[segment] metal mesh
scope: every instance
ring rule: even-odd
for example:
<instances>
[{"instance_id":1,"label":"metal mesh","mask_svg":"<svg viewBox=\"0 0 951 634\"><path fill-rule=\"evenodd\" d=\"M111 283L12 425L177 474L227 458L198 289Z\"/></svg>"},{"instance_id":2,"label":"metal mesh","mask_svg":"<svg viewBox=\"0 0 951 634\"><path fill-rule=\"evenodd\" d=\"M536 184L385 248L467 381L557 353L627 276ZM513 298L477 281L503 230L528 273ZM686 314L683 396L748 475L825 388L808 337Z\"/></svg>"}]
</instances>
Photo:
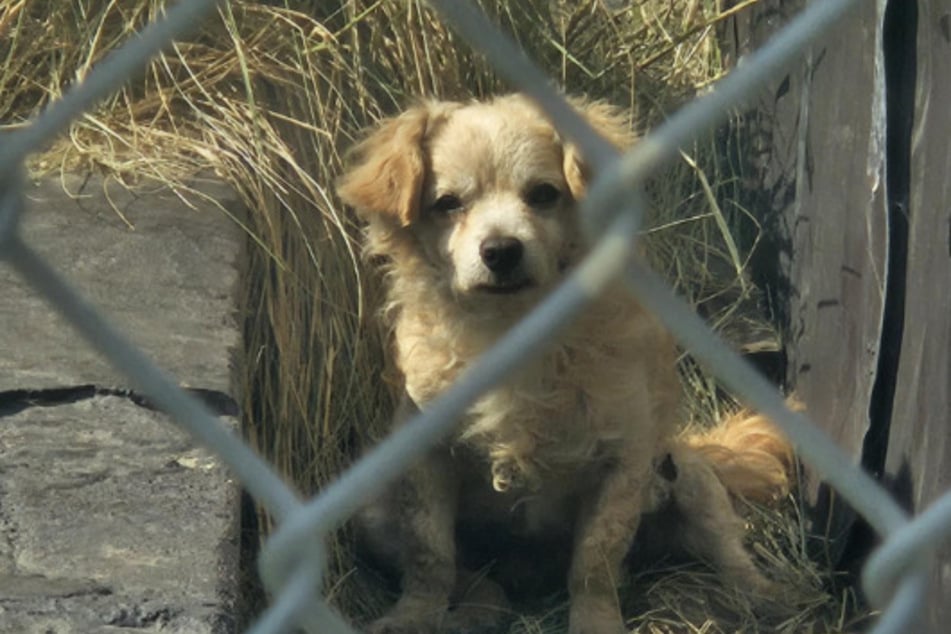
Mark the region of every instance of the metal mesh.
<instances>
[{"instance_id":1,"label":"metal mesh","mask_svg":"<svg viewBox=\"0 0 951 634\"><path fill-rule=\"evenodd\" d=\"M857 466L806 416L786 409L782 395L727 346L653 272L627 258L642 216L641 183L684 145L726 116L727 110L747 98L858 5L860 0L826 0L814 2L780 33L705 96L692 102L623 157L588 127L551 86L548 78L468 0L434 0L430 2L474 49L481 51L510 83L536 100L563 134L581 147L598 174L582 206L586 227L595 246L587 259L566 282L480 359L453 387L430 405L413 424L402 427L315 498L304 502L277 477L273 469L149 360L58 275L18 234L18 220L24 209L22 160L62 131L93 104L121 86L154 55L216 6L216 0L192 0L180 3L97 66L84 80L24 129L5 135L0 150L0 256L7 261L143 393L226 462L255 499L277 519L280 527L264 547L259 561L262 577L275 602L250 630L258 634L286 631L299 626L310 632L353 632L352 628L319 597L326 556L322 539L450 431L458 417L480 394L498 384L541 347L556 329L584 309L609 279L621 272L641 303L661 317L680 342L741 398L776 422L796 445L800 456L880 533L884 543L866 563L861 581L874 606L885 609L873 630L879 633L904 632L923 610L933 552L951 532L951 493L945 495L918 517L910 520L883 488Z\"/></svg>"}]
</instances>

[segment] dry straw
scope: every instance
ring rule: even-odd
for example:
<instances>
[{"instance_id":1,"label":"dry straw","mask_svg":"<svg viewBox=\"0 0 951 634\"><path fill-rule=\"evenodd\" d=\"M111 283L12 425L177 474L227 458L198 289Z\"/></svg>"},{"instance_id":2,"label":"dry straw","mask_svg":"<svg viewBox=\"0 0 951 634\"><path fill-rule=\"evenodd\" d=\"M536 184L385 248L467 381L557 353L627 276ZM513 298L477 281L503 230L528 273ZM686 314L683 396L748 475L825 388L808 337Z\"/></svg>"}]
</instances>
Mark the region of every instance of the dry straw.
<instances>
[{"instance_id":1,"label":"dry straw","mask_svg":"<svg viewBox=\"0 0 951 634\"><path fill-rule=\"evenodd\" d=\"M236 379L243 390L244 430L250 441L305 493L315 492L385 429L392 403L390 388L381 379L383 338L374 321L379 282L360 257L359 229L334 198L332 185L341 168L341 154L364 127L419 97L466 98L505 91L492 71L454 37L422 3L413 1L301 0L266 3L234 0L197 35L169 50L119 93L72 125L68 139L33 159L32 171L93 170L133 187L168 185L187 201L195 198L195 181L212 175L232 183L249 210L236 219L248 231L247 273L241 299L245 344ZM710 0L521 0L483 0L481 4L567 91L607 99L632 111L632 124L644 128L706 88L726 71L718 43L722 27L737 12L756 10L757 0L727 3ZM774 349L777 337L759 315L762 302L747 266L760 238L757 216L742 205L749 166L741 117L729 129L714 132L650 185L656 214L648 235L656 265L705 315L740 346ZM636 632L839 631L847 629L855 607L848 593L828 592L835 580L807 558L805 527L791 502L785 512L749 507L753 547L768 570L791 587L790 605L755 612L737 593L721 587L701 564L657 571L631 580L623 594ZM160 0L0 0L0 120L13 127L30 117L163 8ZM390 597L374 576L355 565L344 534L333 544L329 593L344 610L363 619L378 614ZM691 408L685 416L698 423L714 419L725 405L713 381L686 358L683 371ZM557 598L513 619L512 632L559 632L566 622L562 598Z\"/></svg>"}]
</instances>

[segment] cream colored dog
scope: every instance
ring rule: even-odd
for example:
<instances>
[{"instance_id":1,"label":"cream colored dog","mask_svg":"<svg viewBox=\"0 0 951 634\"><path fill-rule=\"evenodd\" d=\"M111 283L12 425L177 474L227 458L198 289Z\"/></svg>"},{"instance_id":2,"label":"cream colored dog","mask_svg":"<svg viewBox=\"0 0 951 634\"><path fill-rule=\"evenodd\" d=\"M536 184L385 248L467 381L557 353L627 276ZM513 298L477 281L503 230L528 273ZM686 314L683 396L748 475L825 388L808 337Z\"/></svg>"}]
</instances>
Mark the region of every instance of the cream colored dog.
<instances>
[{"instance_id":1,"label":"cream colored dog","mask_svg":"<svg viewBox=\"0 0 951 634\"><path fill-rule=\"evenodd\" d=\"M466 610L449 608L471 584L470 568L492 560L504 571L503 553L470 563L473 536L499 535L497 543L545 544L551 558L565 560L572 634L616 634L625 630L615 591L643 514L676 507L679 512L675 530L680 546L715 565L726 581L762 594L772 588L742 546L743 525L733 509L728 491L758 498L784 494L791 455L787 443L761 418L737 418L708 437L677 437L680 389L675 369L676 348L662 325L621 288L610 288L538 358L472 405L451 440L435 449L362 516L362 524L374 548L400 568L403 594L390 613L370 626L377 633L441 631L493 623L498 614L488 611L481 622ZM506 96L479 103L426 102L382 123L355 150L352 166L339 183L339 194L367 223L367 252L384 260L388 284L387 318L392 327L395 361L405 385L399 422L440 395L484 351L551 290L585 254L576 212L590 175L583 157L521 96ZM574 102L598 132L621 148L634 141L624 116L604 103ZM502 604L502 591L485 580L477 600ZM506 587L507 572L494 580Z\"/></svg>"}]
</instances>

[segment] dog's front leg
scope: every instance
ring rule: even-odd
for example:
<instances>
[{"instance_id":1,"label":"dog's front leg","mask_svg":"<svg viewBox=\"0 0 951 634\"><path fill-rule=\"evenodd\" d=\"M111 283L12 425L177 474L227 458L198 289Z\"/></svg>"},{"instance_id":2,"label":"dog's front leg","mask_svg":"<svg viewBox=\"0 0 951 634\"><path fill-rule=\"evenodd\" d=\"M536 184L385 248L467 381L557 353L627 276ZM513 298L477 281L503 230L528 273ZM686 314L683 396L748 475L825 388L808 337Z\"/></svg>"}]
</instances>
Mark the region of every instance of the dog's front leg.
<instances>
[{"instance_id":1,"label":"dog's front leg","mask_svg":"<svg viewBox=\"0 0 951 634\"><path fill-rule=\"evenodd\" d=\"M570 634L618 634L626 631L617 597L617 589L623 561L631 546L640 521L644 487L648 481L650 460L637 455L643 450L632 448L619 452L619 458L609 469L601 483L597 496L582 508L578 524L569 576L570 608Z\"/></svg>"},{"instance_id":2,"label":"dog's front leg","mask_svg":"<svg viewBox=\"0 0 951 634\"><path fill-rule=\"evenodd\" d=\"M412 467L381 501L387 519L376 529L388 534L376 537L377 542L389 542L396 557L401 576L402 593L396 604L386 615L372 623L369 629L372 634L422 634L438 632L448 610L450 596L456 580L455 523L457 509L458 483L450 456L444 448L437 448ZM409 396L404 395L396 414L397 425L402 425L419 411Z\"/></svg>"},{"instance_id":3,"label":"dog's front leg","mask_svg":"<svg viewBox=\"0 0 951 634\"><path fill-rule=\"evenodd\" d=\"M401 576L402 593L396 604L386 615L372 623L369 629L372 634L421 634L438 631L447 611L456 576L454 529L456 506L456 490L444 459L440 456L430 456L412 468L393 490L387 503L391 514L389 539L395 542Z\"/></svg>"}]
</instances>

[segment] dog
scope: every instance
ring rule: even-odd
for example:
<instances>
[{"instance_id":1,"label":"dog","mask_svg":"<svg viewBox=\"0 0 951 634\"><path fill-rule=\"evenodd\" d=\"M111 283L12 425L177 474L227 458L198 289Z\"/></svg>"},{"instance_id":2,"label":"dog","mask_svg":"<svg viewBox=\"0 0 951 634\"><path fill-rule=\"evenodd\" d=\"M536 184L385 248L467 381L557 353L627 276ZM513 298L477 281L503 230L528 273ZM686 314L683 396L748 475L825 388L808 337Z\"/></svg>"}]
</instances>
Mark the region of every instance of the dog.
<instances>
[{"instance_id":1,"label":"dog","mask_svg":"<svg viewBox=\"0 0 951 634\"><path fill-rule=\"evenodd\" d=\"M504 606L517 578L552 577L544 562L554 561L570 595L570 634L617 634L625 630L616 590L642 519L677 510L675 524L663 531L680 548L712 564L725 581L761 595L775 591L743 546L744 525L730 500L733 494L761 500L786 494L793 454L787 441L763 418L740 416L707 435L681 435L676 346L662 324L616 283L604 292L536 358L468 408L455 434L424 457L383 497L360 514L360 530L373 551L398 569L403 593L390 611L368 627L375 634L469 631L477 625L493 626L498 612L464 616L463 603ZM350 152L350 165L336 185L340 197L366 223L365 250L383 266L387 290L384 317L392 333L392 352L403 395L394 424L401 425L452 385L472 362L560 283L586 253L577 209L594 174L577 147L564 139L526 96L510 95L472 102L426 101L380 123ZM636 141L624 113L602 102L573 99L572 104L600 135L622 150ZM486 561L498 571L467 596Z\"/></svg>"}]
</instances>

